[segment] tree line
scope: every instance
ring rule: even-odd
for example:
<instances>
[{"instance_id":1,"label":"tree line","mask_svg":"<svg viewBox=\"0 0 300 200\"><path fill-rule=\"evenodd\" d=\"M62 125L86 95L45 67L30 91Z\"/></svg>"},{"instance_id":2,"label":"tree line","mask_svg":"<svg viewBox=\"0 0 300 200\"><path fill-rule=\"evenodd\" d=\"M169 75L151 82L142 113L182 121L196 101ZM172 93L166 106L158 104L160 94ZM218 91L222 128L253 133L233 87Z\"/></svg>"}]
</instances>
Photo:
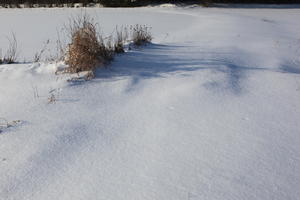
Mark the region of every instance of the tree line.
<instances>
[{"instance_id":1,"label":"tree line","mask_svg":"<svg viewBox=\"0 0 300 200\"><path fill-rule=\"evenodd\" d=\"M136 6L141 6L153 3L260 3L285 4L300 3L300 0L196 0L192 1L184 0L0 0L0 5L4 6L4 7L8 5L15 5L17 6L21 4L30 5L38 4L40 5L51 6L55 5L57 6L65 4L69 4L71 6L75 4L76 3L80 3L84 6L85 6L91 3L100 3L105 6L123 6L127 7Z\"/></svg>"}]
</instances>

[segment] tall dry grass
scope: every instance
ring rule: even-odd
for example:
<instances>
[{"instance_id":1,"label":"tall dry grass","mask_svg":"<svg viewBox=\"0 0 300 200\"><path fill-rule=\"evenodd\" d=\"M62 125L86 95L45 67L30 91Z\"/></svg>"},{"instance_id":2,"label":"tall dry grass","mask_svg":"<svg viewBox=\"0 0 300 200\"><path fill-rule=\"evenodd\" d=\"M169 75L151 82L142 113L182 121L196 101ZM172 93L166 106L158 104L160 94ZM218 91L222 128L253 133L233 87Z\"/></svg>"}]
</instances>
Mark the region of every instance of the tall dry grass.
<instances>
[{"instance_id":1,"label":"tall dry grass","mask_svg":"<svg viewBox=\"0 0 300 200\"><path fill-rule=\"evenodd\" d=\"M87 15L83 15L76 18L72 18L68 28L71 40L71 42L68 46L68 49L66 53L66 57L65 61L69 66L67 71L71 73L77 73L83 71L94 71L98 67L102 67L112 60L113 56L113 51L112 46L106 43L101 34L97 31L97 24Z\"/></svg>"},{"instance_id":2,"label":"tall dry grass","mask_svg":"<svg viewBox=\"0 0 300 200\"><path fill-rule=\"evenodd\" d=\"M2 51L0 51L0 64L9 64L16 63L17 61L19 52L18 51L18 45L16 37L17 36L13 33L11 33L11 37L7 37L7 39L9 43L8 48L2 59Z\"/></svg>"},{"instance_id":3,"label":"tall dry grass","mask_svg":"<svg viewBox=\"0 0 300 200\"><path fill-rule=\"evenodd\" d=\"M153 38L152 39L151 27L147 27L146 25L141 25L137 24L135 25L130 27L131 33L131 38L133 42L134 45L139 46L146 44L151 42Z\"/></svg>"}]
</instances>

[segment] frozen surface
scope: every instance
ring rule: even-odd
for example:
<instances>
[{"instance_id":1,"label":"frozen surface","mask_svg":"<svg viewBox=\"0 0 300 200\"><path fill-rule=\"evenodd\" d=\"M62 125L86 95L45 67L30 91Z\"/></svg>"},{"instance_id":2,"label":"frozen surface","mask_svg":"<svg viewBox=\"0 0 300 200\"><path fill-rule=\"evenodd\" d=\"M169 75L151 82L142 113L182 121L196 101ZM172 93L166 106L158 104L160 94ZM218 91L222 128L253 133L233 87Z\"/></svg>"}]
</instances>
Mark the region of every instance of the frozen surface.
<instances>
[{"instance_id":1,"label":"frozen surface","mask_svg":"<svg viewBox=\"0 0 300 200\"><path fill-rule=\"evenodd\" d=\"M0 65L0 124L11 123L13 127L1 128L0 139L0 200L84 200L91 199L118 200L123 199L134 200L184 200L236 200L299 199L300 195L300 49L300 9L277 9L179 8L166 6L161 8L111 9L85 9L101 24L104 33L109 33L116 25L145 24L153 27L154 42L141 49L135 49L117 58L109 68L98 70L96 79L88 82L67 82L68 76L54 75L55 70L63 64L32 64ZM58 32L68 20L69 16L81 13L81 9L0 9L0 45L5 47L7 43L5 36L15 31L21 49L20 56L29 62L47 39L55 43ZM47 102L53 94L56 100L52 105Z\"/></svg>"}]
</instances>

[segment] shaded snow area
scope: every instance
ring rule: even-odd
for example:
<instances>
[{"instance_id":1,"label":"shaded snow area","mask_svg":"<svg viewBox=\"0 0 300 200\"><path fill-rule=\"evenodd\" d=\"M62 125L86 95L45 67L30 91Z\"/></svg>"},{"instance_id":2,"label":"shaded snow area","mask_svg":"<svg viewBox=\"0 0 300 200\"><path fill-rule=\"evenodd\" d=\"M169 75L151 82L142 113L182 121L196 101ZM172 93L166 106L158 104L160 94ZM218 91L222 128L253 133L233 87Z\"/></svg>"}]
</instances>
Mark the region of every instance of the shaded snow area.
<instances>
[{"instance_id":1,"label":"shaded snow area","mask_svg":"<svg viewBox=\"0 0 300 200\"><path fill-rule=\"evenodd\" d=\"M0 200L7 200L201 200L295 200L300 198L300 23L300 9L253 9L157 7L153 8L109 9L90 8L85 10L101 24L103 33L108 33L117 25L144 24L152 27L154 42L142 48L134 49L116 58L108 68L98 70L96 78L90 81L67 82L70 75L55 75L56 69L64 64L25 63L10 65L0 65ZM57 31L70 16L82 12L78 9L0 9L0 44L5 46L7 42L5 38L11 31L15 32L21 52L20 56L29 61L47 39L55 40Z\"/></svg>"}]
</instances>

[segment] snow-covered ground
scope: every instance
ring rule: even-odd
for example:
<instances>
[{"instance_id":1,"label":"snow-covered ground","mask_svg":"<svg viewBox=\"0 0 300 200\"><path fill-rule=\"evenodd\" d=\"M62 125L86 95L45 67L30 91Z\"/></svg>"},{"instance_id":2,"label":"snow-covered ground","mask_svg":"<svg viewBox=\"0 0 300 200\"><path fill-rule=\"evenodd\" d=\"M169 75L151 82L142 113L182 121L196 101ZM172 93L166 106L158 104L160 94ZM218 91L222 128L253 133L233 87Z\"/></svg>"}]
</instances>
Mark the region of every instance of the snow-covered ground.
<instances>
[{"instance_id":1,"label":"snow-covered ground","mask_svg":"<svg viewBox=\"0 0 300 200\"><path fill-rule=\"evenodd\" d=\"M145 24L153 27L154 42L141 49L134 49L124 55L118 56L109 68L98 70L96 79L86 82L67 82L68 75L54 75L58 64L28 64L0 65L0 123L9 122L13 127L1 128L0 139L0 200L85 200L89 199L118 200L122 199L135 200L196 200L238 200L299 199L300 193L300 9L269 9L179 8L167 6L162 8L105 9L93 8L84 10L101 23L104 33L109 33L116 25ZM19 56L29 62L46 40L55 41L57 33L70 16L80 13L81 9L0 9L0 46L7 46L6 36L15 31L21 51ZM55 97L55 103L48 103L50 97Z\"/></svg>"}]
</instances>

